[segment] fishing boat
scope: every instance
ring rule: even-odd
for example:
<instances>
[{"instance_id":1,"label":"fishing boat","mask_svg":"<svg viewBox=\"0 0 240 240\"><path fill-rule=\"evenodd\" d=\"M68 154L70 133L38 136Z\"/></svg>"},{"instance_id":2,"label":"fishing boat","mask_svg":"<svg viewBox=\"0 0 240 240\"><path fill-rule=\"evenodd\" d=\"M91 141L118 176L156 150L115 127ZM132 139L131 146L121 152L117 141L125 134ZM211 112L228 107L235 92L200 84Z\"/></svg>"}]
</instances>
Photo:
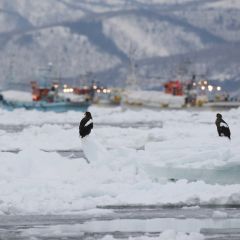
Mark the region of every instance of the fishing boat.
<instances>
[{"instance_id":1,"label":"fishing boat","mask_svg":"<svg viewBox=\"0 0 240 240\"><path fill-rule=\"evenodd\" d=\"M2 106L7 109L9 110L13 110L17 108L23 108L27 110L34 110L47 111L64 112L69 110L86 111L90 104L86 102L81 103L75 103L67 101L52 102L40 101L35 102L33 101L29 102L21 101L7 100L3 99L2 102Z\"/></svg>"},{"instance_id":2,"label":"fishing boat","mask_svg":"<svg viewBox=\"0 0 240 240\"><path fill-rule=\"evenodd\" d=\"M99 105L120 105L121 101L121 91L120 89L112 88L111 89L107 87L101 86L93 82L91 86L86 86L82 88L77 87L68 89L62 89L68 92L72 92L75 96L83 96L93 103ZM73 100L74 102L74 98L72 98Z\"/></svg>"},{"instance_id":3,"label":"fishing boat","mask_svg":"<svg viewBox=\"0 0 240 240\"><path fill-rule=\"evenodd\" d=\"M86 111L90 105L90 101L84 99L80 99L77 101L71 101L71 99L62 97L58 95L57 91L53 88L40 88L32 84L32 93L28 92L12 90L4 91L1 93L2 97L1 103L2 107L9 110L13 110L17 108L23 108L29 110L52 111L58 112L62 112L70 110L82 111Z\"/></svg>"}]
</instances>

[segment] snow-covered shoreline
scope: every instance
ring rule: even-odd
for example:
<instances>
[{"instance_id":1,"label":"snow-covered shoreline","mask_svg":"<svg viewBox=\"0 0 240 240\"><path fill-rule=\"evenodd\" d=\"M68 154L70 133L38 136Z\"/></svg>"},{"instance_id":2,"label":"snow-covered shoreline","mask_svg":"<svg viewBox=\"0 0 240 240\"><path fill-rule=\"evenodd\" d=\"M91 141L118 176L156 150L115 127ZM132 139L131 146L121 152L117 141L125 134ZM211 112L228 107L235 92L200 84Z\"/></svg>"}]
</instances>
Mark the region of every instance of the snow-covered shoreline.
<instances>
[{"instance_id":1,"label":"snow-covered shoreline","mask_svg":"<svg viewBox=\"0 0 240 240\"><path fill-rule=\"evenodd\" d=\"M60 155L54 150L73 149L82 151L81 141L78 136L78 124L83 114L78 112L56 113L46 113L34 111L17 110L10 112L0 109L0 151L0 186L1 190L0 201L0 214L52 214L75 213L96 209L96 206L126 204L179 204L188 205L211 204L240 204L240 184L209 184L200 179L192 182L185 179L181 179L175 182L169 182L166 177L158 176L150 169L159 167L170 168L213 170L221 167L240 166L239 148L240 140L238 136L240 132L238 125L240 117L240 109L235 109L228 112L222 112L224 118L228 123L232 132L232 141L218 137L214 123L216 113L209 111L194 112L188 111L177 111L129 110L124 111L120 108L104 108L90 107L94 122L99 124L94 127L95 139L106 148L110 157L88 163L82 158L68 158ZM28 126L17 132L8 132L3 126L7 124ZM129 124L128 128L123 128L116 126L108 126L112 123L119 124ZM163 123L163 128L155 127L151 123L161 122ZM21 149L18 154L5 151L9 149ZM143 127L133 128L136 123L145 123ZM47 153L42 149L53 150Z\"/></svg>"}]
</instances>

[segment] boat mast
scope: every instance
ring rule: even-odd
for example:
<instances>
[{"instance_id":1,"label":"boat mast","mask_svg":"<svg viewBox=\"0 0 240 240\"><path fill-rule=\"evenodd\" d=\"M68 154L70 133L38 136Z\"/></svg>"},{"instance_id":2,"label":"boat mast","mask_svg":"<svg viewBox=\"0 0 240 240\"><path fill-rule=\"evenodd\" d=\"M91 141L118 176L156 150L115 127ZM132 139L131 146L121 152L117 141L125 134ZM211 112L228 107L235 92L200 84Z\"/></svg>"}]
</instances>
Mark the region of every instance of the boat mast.
<instances>
[{"instance_id":1,"label":"boat mast","mask_svg":"<svg viewBox=\"0 0 240 240\"><path fill-rule=\"evenodd\" d=\"M10 57L9 66L9 70L7 76L7 82L5 83L3 88L8 89L12 88L12 87L14 83L15 76L14 75L14 70L15 58L15 54L13 53Z\"/></svg>"},{"instance_id":2,"label":"boat mast","mask_svg":"<svg viewBox=\"0 0 240 240\"><path fill-rule=\"evenodd\" d=\"M136 49L133 49L132 45L130 48L129 56L129 60L128 71L126 82L126 89L131 90L137 90L139 89L139 85L136 76L136 72L137 66L135 62L134 55L134 54L136 51Z\"/></svg>"},{"instance_id":3,"label":"boat mast","mask_svg":"<svg viewBox=\"0 0 240 240\"><path fill-rule=\"evenodd\" d=\"M50 78L53 68L53 66L52 62L49 62L47 66L45 67L39 68L39 72L42 74L40 74L41 78L40 81L40 85L45 88L47 88L49 86L49 82L48 82Z\"/></svg>"}]
</instances>

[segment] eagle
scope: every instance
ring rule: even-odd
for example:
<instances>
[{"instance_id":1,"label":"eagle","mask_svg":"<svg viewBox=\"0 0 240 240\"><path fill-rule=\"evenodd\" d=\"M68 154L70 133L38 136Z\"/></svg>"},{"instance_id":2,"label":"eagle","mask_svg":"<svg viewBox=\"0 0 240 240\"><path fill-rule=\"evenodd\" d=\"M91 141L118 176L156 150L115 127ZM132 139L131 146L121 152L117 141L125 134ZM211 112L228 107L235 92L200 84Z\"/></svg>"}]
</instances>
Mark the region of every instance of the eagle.
<instances>
[{"instance_id":1,"label":"eagle","mask_svg":"<svg viewBox=\"0 0 240 240\"><path fill-rule=\"evenodd\" d=\"M229 137L227 138L231 139L231 134L230 129L227 123L222 119L222 115L219 113L218 112L216 116L217 118L215 122L219 136L221 137L222 136Z\"/></svg>"},{"instance_id":2,"label":"eagle","mask_svg":"<svg viewBox=\"0 0 240 240\"><path fill-rule=\"evenodd\" d=\"M93 122L92 117L90 112L85 112L85 116L84 117L81 121L79 125L79 135L83 138L88 135L89 135L93 127Z\"/></svg>"}]
</instances>

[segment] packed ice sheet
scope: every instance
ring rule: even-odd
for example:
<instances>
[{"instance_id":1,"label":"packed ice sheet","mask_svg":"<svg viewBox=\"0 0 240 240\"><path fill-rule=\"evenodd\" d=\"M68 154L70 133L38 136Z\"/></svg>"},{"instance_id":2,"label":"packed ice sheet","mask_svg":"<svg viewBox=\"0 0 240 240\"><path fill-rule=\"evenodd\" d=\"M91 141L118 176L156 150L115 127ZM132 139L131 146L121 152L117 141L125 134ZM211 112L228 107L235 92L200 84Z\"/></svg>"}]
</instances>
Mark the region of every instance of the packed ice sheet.
<instances>
[{"instance_id":1,"label":"packed ice sheet","mask_svg":"<svg viewBox=\"0 0 240 240\"><path fill-rule=\"evenodd\" d=\"M240 109L222 112L223 117L230 127L232 134L232 140L218 136L215 124L216 112L210 111L162 110L112 108L90 107L93 116L94 128L89 138L83 140L78 137L78 125L84 113L76 112L58 113L18 110L10 112L0 109L0 187L1 191L0 200L0 214L42 214L53 213L58 214L94 210L98 206L126 204L178 204L183 205L216 204L240 204L240 180L238 174L229 181L232 171L240 168L239 144L240 146L239 129ZM59 154L58 150L67 151L84 151L88 161L84 158L67 157ZM9 132L9 126L17 126L25 126L16 132L13 127ZM215 176L219 180L214 182ZM159 128L158 122L162 123Z\"/></svg>"}]
</instances>

